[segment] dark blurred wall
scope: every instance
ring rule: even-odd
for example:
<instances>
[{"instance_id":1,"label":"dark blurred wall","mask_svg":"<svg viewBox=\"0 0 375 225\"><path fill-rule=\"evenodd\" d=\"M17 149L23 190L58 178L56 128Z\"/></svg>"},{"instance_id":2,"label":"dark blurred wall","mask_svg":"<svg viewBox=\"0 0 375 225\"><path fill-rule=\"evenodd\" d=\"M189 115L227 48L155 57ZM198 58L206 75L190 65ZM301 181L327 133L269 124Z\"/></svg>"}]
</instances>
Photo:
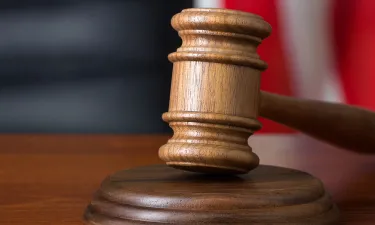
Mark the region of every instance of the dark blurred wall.
<instances>
[{"instance_id":1,"label":"dark blurred wall","mask_svg":"<svg viewBox=\"0 0 375 225\"><path fill-rule=\"evenodd\" d=\"M171 16L185 8L192 7L192 1L154 0L103 0L17 1L3 0L0 4L0 132L106 133L151 133L170 132L169 128L161 119L161 114L168 109L169 94L172 65L167 59L167 55L180 45L180 39L170 25Z\"/></svg>"}]
</instances>

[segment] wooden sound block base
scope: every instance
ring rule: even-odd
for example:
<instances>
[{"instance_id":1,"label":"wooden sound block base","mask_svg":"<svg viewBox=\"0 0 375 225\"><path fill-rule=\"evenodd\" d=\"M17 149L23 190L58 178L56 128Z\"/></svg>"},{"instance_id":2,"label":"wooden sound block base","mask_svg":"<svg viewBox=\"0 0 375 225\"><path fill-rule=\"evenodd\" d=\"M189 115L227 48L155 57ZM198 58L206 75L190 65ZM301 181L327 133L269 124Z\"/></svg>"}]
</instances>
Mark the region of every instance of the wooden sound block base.
<instances>
[{"instance_id":1,"label":"wooden sound block base","mask_svg":"<svg viewBox=\"0 0 375 225\"><path fill-rule=\"evenodd\" d=\"M155 165L120 171L105 179L85 213L84 217L87 224L104 225L120 225L181 224L273 224L338 224L338 211L319 180L306 173L296 170L278 167L261 165L246 175L237 176L209 175L199 174L182 171L162 165Z\"/></svg>"}]
</instances>

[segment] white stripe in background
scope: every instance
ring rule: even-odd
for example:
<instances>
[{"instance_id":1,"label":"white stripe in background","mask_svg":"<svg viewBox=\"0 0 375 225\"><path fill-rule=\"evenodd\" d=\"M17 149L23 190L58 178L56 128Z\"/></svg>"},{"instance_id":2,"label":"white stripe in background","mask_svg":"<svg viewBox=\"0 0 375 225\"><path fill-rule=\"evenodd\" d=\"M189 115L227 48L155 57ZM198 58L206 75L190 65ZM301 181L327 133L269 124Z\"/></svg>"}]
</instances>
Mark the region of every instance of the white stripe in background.
<instances>
[{"instance_id":1,"label":"white stripe in background","mask_svg":"<svg viewBox=\"0 0 375 225\"><path fill-rule=\"evenodd\" d=\"M283 41L287 54L290 58L287 59L293 80L293 85L298 97L337 102L344 102L343 91L338 75L334 65L334 52L332 40L332 1L324 0L277 0L279 13L280 29L283 33ZM287 154L293 155L293 161L289 166L299 169L304 170L320 178L330 189L330 191L339 192L346 182L349 182L353 173L355 166L355 161L360 162L361 158L356 159L352 153L345 151L302 134L297 134L294 139L288 142L282 141L278 142L284 147L278 147L279 151L273 148L273 151L277 151L276 155L273 159L269 156L269 161L278 161L277 157ZM336 168L340 168L339 172Z\"/></svg>"},{"instance_id":2,"label":"white stripe in background","mask_svg":"<svg viewBox=\"0 0 375 225\"><path fill-rule=\"evenodd\" d=\"M331 1L323 0L278 0L279 18L286 52L288 52L291 71L293 79L293 86L296 92L299 97L329 101L341 102L344 100L340 83L335 68L333 60L333 49L331 41L332 30L330 26L330 14L332 13L331 6Z\"/></svg>"},{"instance_id":3,"label":"white stripe in background","mask_svg":"<svg viewBox=\"0 0 375 225\"><path fill-rule=\"evenodd\" d=\"M223 8L224 6L224 0L194 0L193 3L193 7L198 8Z\"/></svg>"}]
</instances>

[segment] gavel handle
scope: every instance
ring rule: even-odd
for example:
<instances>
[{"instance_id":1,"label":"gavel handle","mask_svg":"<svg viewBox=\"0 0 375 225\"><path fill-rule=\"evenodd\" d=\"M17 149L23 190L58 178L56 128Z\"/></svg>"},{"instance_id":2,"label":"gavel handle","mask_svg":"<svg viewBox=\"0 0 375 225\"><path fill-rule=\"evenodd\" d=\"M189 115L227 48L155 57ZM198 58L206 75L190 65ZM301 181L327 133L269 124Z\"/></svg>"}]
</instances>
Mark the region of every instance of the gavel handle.
<instances>
[{"instance_id":1,"label":"gavel handle","mask_svg":"<svg viewBox=\"0 0 375 225\"><path fill-rule=\"evenodd\" d=\"M261 92L260 116L295 129L313 137L339 147L360 153L375 153L375 112L353 106L348 105L311 100L299 99L265 92Z\"/></svg>"}]
</instances>

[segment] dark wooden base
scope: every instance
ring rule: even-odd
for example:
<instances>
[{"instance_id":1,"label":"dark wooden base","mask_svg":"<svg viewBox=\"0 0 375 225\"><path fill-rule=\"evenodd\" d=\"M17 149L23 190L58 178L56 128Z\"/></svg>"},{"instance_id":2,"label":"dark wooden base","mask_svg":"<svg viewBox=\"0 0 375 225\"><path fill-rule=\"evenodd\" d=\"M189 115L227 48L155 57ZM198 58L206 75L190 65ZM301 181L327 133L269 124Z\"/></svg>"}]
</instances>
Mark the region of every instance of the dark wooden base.
<instances>
[{"instance_id":1,"label":"dark wooden base","mask_svg":"<svg viewBox=\"0 0 375 225\"><path fill-rule=\"evenodd\" d=\"M104 225L122 225L181 224L264 224L320 224L338 224L338 211L319 180L306 173L291 169L262 165L245 175L237 176L226 176L197 174L178 170L162 165L155 165L120 171L106 178L85 212L84 218L87 224Z\"/></svg>"}]
</instances>

